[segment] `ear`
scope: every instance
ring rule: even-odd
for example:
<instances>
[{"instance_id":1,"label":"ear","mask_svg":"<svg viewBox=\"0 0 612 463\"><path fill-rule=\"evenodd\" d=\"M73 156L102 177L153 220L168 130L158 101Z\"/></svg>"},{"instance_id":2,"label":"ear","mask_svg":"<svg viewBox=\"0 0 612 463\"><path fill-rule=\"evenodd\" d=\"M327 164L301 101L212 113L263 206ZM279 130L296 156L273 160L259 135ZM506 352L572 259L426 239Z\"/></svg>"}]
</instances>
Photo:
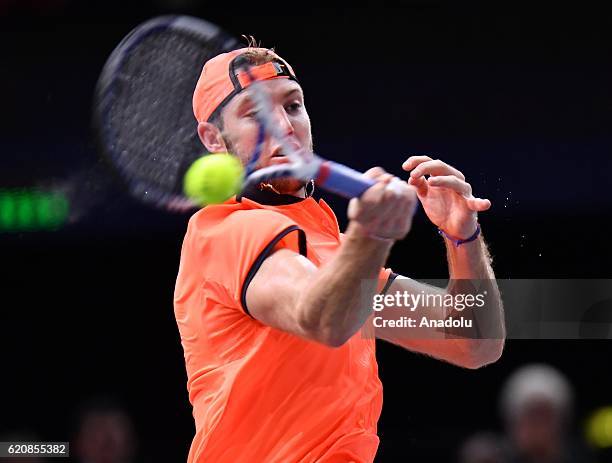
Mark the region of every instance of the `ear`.
<instances>
[{"instance_id":1,"label":"ear","mask_svg":"<svg viewBox=\"0 0 612 463\"><path fill-rule=\"evenodd\" d=\"M198 133L199 137L203 144L210 153L217 153L226 152L227 148L224 141L219 128L212 124L207 122L200 122L198 125Z\"/></svg>"}]
</instances>

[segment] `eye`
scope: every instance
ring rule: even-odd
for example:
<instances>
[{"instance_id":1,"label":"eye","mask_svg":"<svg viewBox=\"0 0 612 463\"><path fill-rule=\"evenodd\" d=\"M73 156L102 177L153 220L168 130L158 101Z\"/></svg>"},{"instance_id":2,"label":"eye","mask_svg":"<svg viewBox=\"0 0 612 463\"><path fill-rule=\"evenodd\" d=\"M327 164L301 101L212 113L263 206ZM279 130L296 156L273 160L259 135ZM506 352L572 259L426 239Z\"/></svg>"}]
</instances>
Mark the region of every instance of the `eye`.
<instances>
[{"instance_id":1,"label":"eye","mask_svg":"<svg viewBox=\"0 0 612 463\"><path fill-rule=\"evenodd\" d=\"M240 113L243 115L240 117L249 118L251 119L256 117L257 113L257 106L251 101L247 99L240 110Z\"/></svg>"},{"instance_id":2,"label":"eye","mask_svg":"<svg viewBox=\"0 0 612 463\"><path fill-rule=\"evenodd\" d=\"M286 111L290 114L299 112L302 107L302 103L300 102L293 102L285 107Z\"/></svg>"},{"instance_id":3,"label":"eye","mask_svg":"<svg viewBox=\"0 0 612 463\"><path fill-rule=\"evenodd\" d=\"M257 112L257 110L253 108L254 109L250 109L244 112L243 117L252 119L256 118Z\"/></svg>"}]
</instances>

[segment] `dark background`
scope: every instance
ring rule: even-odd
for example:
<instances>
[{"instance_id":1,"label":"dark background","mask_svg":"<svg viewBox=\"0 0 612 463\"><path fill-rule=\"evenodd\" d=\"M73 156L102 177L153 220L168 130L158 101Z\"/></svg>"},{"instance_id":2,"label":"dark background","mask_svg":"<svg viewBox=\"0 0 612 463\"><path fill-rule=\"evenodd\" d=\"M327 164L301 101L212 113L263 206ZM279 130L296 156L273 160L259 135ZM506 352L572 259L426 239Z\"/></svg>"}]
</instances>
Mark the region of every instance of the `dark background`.
<instances>
[{"instance_id":1,"label":"dark background","mask_svg":"<svg viewBox=\"0 0 612 463\"><path fill-rule=\"evenodd\" d=\"M109 185L89 169L97 160L89 125L93 87L106 58L122 37L140 22L158 13L187 12L208 19L236 35L250 34L291 62L305 90L317 151L326 156L362 170L377 164L399 175L401 162L410 154L427 153L462 169L477 196L490 198L494 207L479 217L500 278L610 278L610 241L612 124L612 20L603 11L451 8L430 1L407 4L372 2L364 9L296 7L290 1L273 6L227 2L226 9L190 2L137 4L113 1L104 3L57 1L0 2L2 57L1 94L0 187L34 187L47 184L86 184L76 219L56 232L0 233L0 337L3 392L0 401L0 433L16 429L35 430L44 440L68 440L72 413L81 400L107 393L121 400L136 422L142 461L184 461L193 432L181 346L172 309L172 295L187 216L163 213L132 201L117 185ZM496 405L500 386L514 368L529 362L548 362L568 375L576 391L576 433L580 435L583 419L596 407L612 403L611 342L604 340L509 340L501 361L479 371L466 371L380 343L378 360L386 398L379 428L381 444L377 461L451 461L462 438L477 430L502 428ZM410 236L395 247L389 264L396 272L418 278L447 277L444 246L420 210ZM346 201L326 196L344 225Z\"/></svg>"}]
</instances>

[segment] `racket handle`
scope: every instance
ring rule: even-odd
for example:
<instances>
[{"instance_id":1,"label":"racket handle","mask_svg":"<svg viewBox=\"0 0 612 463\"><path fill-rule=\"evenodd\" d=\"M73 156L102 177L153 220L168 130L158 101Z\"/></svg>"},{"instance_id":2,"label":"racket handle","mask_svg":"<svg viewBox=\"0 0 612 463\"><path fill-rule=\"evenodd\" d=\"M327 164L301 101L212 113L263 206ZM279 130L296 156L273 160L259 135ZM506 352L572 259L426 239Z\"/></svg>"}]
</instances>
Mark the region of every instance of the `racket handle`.
<instances>
[{"instance_id":1,"label":"racket handle","mask_svg":"<svg viewBox=\"0 0 612 463\"><path fill-rule=\"evenodd\" d=\"M320 187L326 190L347 198L359 197L369 188L375 184L375 181L364 176L362 173L338 163L326 160L321 163L315 178L315 183Z\"/></svg>"}]
</instances>

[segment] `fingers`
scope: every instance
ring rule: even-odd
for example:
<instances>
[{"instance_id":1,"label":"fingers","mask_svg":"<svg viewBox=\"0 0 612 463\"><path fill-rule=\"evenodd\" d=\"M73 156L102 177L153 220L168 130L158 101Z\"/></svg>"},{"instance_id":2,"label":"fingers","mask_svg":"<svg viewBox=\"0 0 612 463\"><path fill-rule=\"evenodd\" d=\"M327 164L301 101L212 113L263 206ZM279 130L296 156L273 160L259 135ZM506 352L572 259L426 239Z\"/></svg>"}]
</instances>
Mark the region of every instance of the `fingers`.
<instances>
[{"instance_id":1,"label":"fingers","mask_svg":"<svg viewBox=\"0 0 612 463\"><path fill-rule=\"evenodd\" d=\"M407 171L411 171L410 176L408 180L408 184L414 186L417 190L418 195L422 197L426 196L428 192L428 186L433 184L424 177L429 174L430 178L434 176L456 176L460 181L465 181L465 177L460 171L449 165L439 160L433 160L430 156L421 155L419 156L411 156L403 163L402 168Z\"/></svg>"},{"instance_id":2,"label":"fingers","mask_svg":"<svg viewBox=\"0 0 612 463\"><path fill-rule=\"evenodd\" d=\"M404 200L397 203L394 208L393 214L389 215L384 225L386 232L397 239L403 239L407 235L411 228L413 218L415 214L418 204L416 189L413 187L406 185L406 191Z\"/></svg>"},{"instance_id":3,"label":"fingers","mask_svg":"<svg viewBox=\"0 0 612 463\"><path fill-rule=\"evenodd\" d=\"M435 176L453 175L465 181L465 176L460 171L446 163L440 160L426 160L419 163L414 167L410 173L410 176L416 178L426 175Z\"/></svg>"},{"instance_id":4,"label":"fingers","mask_svg":"<svg viewBox=\"0 0 612 463\"><path fill-rule=\"evenodd\" d=\"M378 182L366 191L358 201L350 201L348 211L349 219L359 218L359 220L369 221L374 220L376 216L386 212L386 209L391 207L390 202L394 195L393 191L397 189L396 185L391 186L393 179L403 183L380 167L373 167L364 173L365 176Z\"/></svg>"},{"instance_id":5,"label":"fingers","mask_svg":"<svg viewBox=\"0 0 612 463\"><path fill-rule=\"evenodd\" d=\"M418 165L421 163L432 160L432 158L428 156L423 155L419 155L417 156L411 156L403 163L402 167L405 171L409 171L413 169Z\"/></svg>"},{"instance_id":6,"label":"fingers","mask_svg":"<svg viewBox=\"0 0 612 463\"><path fill-rule=\"evenodd\" d=\"M467 198L467 202L468 206L471 210L479 212L488 210L491 206L491 201L487 199L477 198L473 197L468 199Z\"/></svg>"},{"instance_id":7,"label":"fingers","mask_svg":"<svg viewBox=\"0 0 612 463\"><path fill-rule=\"evenodd\" d=\"M367 191L361 198L361 202L365 207L374 212L376 216L384 215L393 209L395 200L402 194L401 187L398 188L399 185L391 179L390 181L383 180L376 185L377 188L371 188L372 191ZM400 181L399 183L405 183Z\"/></svg>"},{"instance_id":8,"label":"fingers","mask_svg":"<svg viewBox=\"0 0 612 463\"><path fill-rule=\"evenodd\" d=\"M491 203L489 199L475 198L472 194L472 188L470 184L452 175L442 176L431 177L427 180L428 186L444 187L448 188L463 196L466 200L467 205L471 210L478 211L483 211L487 210L491 207Z\"/></svg>"},{"instance_id":9,"label":"fingers","mask_svg":"<svg viewBox=\"0 0 612 463\"><path fill-rule=\"evenodd\" d=\"M408 184L416 188L417 191L420 196L425 196L427 193L428 188L428 184L424 176L420 176L422 177L412 178L414 177L409 177L408 182Z\"/></svg>"},{"instance_id":10,"label":"fingers","mask_svg":"<svg viewBox=\"0 0 612 463\"><path fill-rule=\"evenodd\" d=\"M407 186L412 190L411 194L414 200L410 201L405 201L401 202L396 213L390 220L389 226L395 236L405 237L410 230L412 222L412 219L416 211L419 202L416 199L416 192L414 188Z\"/></svg>"},{"instance_id":11,"label":"fingers","mask_svg":"<svg viewBox=\"0 0 612 463\"><path fill-rule=\"evenodd\" d=\"M487 199L475 198L472 195L472 189L470 184L466 182L463 173L446 163L440 160L433 160L430 156L421 155L409 157L402 165L403 169L411 172L407 183L417 188L418 193L421 197L427 195L428 187L435 186L449 188L465 197L469 208L476 211L488 210L491 206L491 202ZM429 174L429 179L424 177Z\"/></svg>"},{"instance_id":12,"label":"fingers","mask_svg":"<svg viewBox=\"0 0 612 463\"><path fill-rule=\"evenodd\" d=\"M400 239L406 235L410 228L415 210L418 203L415 188L410 186L405 182L393 176L388 177L380 171L373 171L371 175L378 175L379 181L365 192L359 199L354 198L350 201L347 213L350 220L358 222L369 235L381 238Z\"/></svg>"},{"instance_id":13,"label":"fingers","mask_svg":"<svg viewBox=\"0 0 612 463\"><path fill-rule=\"evenodd\" d=\"M402 168L406 171L411 171L411 177L417 178L426 175L454 175L462 180L466 180L464 176L460 171L446 163L438 159L434 160L431 157L423 155L411 156L403 163Z\"/></svg>"},{"instance_id":14,"label":"fingers","mask_svg":"<svg viewBox=\"0 0 612 463\"><path fill-rule=\"evenodd\" d=\"M431 177L427 180L428 186L434 186L450 188L468 199L471 195L472 191L471 185L463 180L461 180L457 177L452 175L447 175L443 176L437 176Z\"/></svg>"},{"instance_id":15,"label":"fingers","mask_svg":"<svg viewBox=\"0 0 612 463\"><path fill-rule=\"evenodd\" d=\"M380 175L386 173L386 171L381 167L377 166L371 168L365 172L364 173L365 176L369 178L375 178Z\"/></svg>"},{"instance_id":16,"label":"fingers","mask_svg":"<svg viewBox=\"0 0 612 463\"><path fill-rule=\"evenodd\" d=\"M370 169L365 172L364 175L368 178L373 179L379 181L385 180L393 178L393 175L392 175L388 173L382 168L377 166Z\"/></svg>"},{"instance_id":17,"label":"fingers","mask_svg":"<svg viewBox=\"0 0 612 463\"><path fill-rule=\"evenodd\" d=\"M347 214L350 220L369 221L374 220L384 201L385 189L390 180L384 179L366 190L360 198L353 198L349 203Z\"/></svg>"},{"instance_id":18,"label":"fingers","mask_svg":"<svg viewBox=\"0 0 612 463\"><path fill-rule=\"evenodd\" d=\"M391 183L396 186L385 199L386 199L388 206L379 216L379 220L376 235L391 238L396 240L403 239L410 230L418 202L415 188L402 181L397 180Z\"/></svg>"}]
</instances>

